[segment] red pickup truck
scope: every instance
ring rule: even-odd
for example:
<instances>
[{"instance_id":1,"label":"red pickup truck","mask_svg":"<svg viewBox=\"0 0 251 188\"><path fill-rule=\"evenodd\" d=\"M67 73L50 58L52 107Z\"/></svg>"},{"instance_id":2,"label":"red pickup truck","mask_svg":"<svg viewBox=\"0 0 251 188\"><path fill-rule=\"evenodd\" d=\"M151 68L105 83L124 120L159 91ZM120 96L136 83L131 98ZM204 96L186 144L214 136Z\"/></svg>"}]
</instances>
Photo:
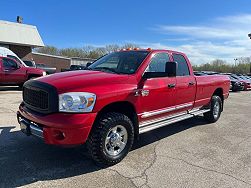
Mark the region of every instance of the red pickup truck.
<instances>
[{"instance_id":1,"label":"red pickup truck","mask_svg":"<svg viewBox=\"0 0 251 188\"><path fill-rule=\"evenodd\" d=\"M113 165L119 162L125 157L140 134L177 122L202 114L208 122L216 122L219 118L223 109L224 100L228 98L230 85L230 81L228 76L222 75L200 76L194 76L191 65L185 54L178 52L166 50L138 49L128 49L106 55L97 60L85 70L60 73L25 82L23 89L23 100L17 113L18 120L21 126L21 130L28 135L32 135L37 136L43 139L45 143L56 145L77 145L87 143L87 147L93 159L99 164Z\"/></svg>"},{"instance_id":2,"label":"red pickup truck","mask_svg":"<svg viewBox=\"0 0 251 188\"><path fill-rule=\"evenodd\" d=\"M0 57L0 85L17 85L21 87L25 81L30 80L28 79L39 77L45 75L45 73L43 70L35 68L28 67L23 64L17 59L13 59L16 57L14 55L13 58L7 57Z\"/></svg>"}]
</instances>

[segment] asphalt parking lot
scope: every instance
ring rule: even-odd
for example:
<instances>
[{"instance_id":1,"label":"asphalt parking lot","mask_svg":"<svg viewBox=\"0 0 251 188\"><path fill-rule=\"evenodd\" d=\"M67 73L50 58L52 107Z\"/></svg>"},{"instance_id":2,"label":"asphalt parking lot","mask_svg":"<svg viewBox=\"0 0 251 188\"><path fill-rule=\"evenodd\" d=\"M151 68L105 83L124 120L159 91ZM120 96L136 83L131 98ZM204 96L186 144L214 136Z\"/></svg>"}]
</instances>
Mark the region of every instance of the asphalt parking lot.
<instances>
[{"instance_id":1,"label":"asphalt parking lot","mask_svg":"<svg viewBox=\"0 0 251 188\"><path fill-rule=\"evenodd\" d=\"M98 167L88 158L85 147L69 148L61 148L43 144L43 142L36 138L26 136L21 132L16 120L16 113L18 106L21 101L21 91L14 87L0 87L0 187L15 187L19 186L36 187L139 187L247 187L251 187L251 107L250 102L251 96L251 92L231 93L229 100L226 101L224 111L219 121L214 124L208 124L200 117L195 118L172 125L141 135L140 140L135 145L133 149L123 161L115 166L103 169Z\"/></svg>"}]
</instances>

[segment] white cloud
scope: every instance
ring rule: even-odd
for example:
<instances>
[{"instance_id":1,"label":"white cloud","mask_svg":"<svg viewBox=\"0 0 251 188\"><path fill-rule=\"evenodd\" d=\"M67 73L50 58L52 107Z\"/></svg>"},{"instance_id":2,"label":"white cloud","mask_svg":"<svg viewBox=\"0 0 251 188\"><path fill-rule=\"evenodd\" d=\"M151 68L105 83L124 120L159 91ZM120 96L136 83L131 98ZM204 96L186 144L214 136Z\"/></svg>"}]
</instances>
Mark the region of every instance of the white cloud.
<instances>
[{"instance_id":1,"label":"white cloud","mask_svg":"<svg viewBox=\"0 0 251 188\"><path fill-rule=\"evenodd\" d=\"M161 25L154 28L154 31L173 38L164 39L158 43L148 43L146 44L154 48L165 48L178 50L187 53L191 60L195 64L199 64L208 62L213 60L217 58L223 59L229 62L229 63L233 63L235 57L251 56L251 40L249 40L247 36L251 31L251 14L243 14L243 15L220 17L212 20L205 24L189 25L188 26L182 25L175 26L171 25ZM172 41L172 45L166 45L167 41ZM173 44L173 40L179 42L177 45Z\"/></svg>"}]
</instances>

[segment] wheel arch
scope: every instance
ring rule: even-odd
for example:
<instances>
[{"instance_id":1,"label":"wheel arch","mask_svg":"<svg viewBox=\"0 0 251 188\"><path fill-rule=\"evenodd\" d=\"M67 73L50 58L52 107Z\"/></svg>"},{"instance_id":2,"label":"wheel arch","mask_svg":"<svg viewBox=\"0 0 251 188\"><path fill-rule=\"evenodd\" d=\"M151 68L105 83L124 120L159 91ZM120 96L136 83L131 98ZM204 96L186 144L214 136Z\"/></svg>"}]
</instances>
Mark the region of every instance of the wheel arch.
<instances>
[{"instance_id":1,"label":"wheel arch","mask_svg":"<svg viewBox=\"0 0 251 188\"><path fill-rule=\"evenodd\" d=\"M217 88L214 92L212 96L219 96L221 98L222 104L222 110L223 112L224 98L223 93L223 89L221 88Z\"/></svg>"},{"instance_id":2,"label":"wheel arch","mask_svg":"<svg viewBox=\"0 0 251 188\"><path fill-rule=\"evenodd\" d=\"M34 77L38 78L36 77L41 77L41 75L35 74L28 74L27 80L28 79L29 81L30 78Z\"/></svg>"},{"instance_id":3,"label":"wheel arch","mask_svg":"<svg viewBox=\"0 0 251 188\"><path fill-rule=\"evenodd\" d=\"M131 102L125 101L120 101L118 102L114 102L109 104L105 106L98 112L95 122L99 120L99 119L102 115L110 112L114 112L121 113L125 115L132 121L134 129L135 138L137 139L139 134L139 124L137 114L135 107Z\"/></svg>"}]
</instances>

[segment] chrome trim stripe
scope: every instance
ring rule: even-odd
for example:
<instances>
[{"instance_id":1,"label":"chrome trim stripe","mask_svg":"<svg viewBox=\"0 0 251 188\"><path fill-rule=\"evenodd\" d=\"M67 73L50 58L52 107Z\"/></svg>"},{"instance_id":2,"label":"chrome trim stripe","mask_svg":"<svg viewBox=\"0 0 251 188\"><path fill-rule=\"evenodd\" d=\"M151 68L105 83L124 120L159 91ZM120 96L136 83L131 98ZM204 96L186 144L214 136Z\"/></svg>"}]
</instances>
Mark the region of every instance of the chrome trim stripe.
<instances>
[{"instance_id":1,"label":"chrome trim stripe","mask_svg":"<svg viewBox=\"0 0 251 188\"><path fill-rule=\"evenodd\" d=\"M190 113L191 113L195 112L199 110L204 106L201 106L194 108L188 111Z\"/></svg>"},{"instance_id":2,"label":"chrome trim stripe","mask_svg":"<svg viewBox=\"0 0 251 188\"><path fill-rule=\"evenodd\" d=\"M185 104L179 105L175 107L176 106L171 107L161 110L146 112L144 112L141 116L141 118L146 118L161 114L177 110L193 106L193 103L187 103Z\"/></svg>"},{"instance_id":3,"label":"chrome trim stripe","mask_svg":"<svg viewBox=\"0 0 251 188\"><path fill-rule=\"evenodd\" d=\"M143 127L139 129L139 134L141 134L155 129L168 125L181 121L187 119L194 117L194 116L190 114L186 114L186 115L176 117L176 118L169 119L165 121L156 123L157 124L152 124L148 126Z\"/></svg>"},{"instance_id":4,"label":"chrome trim stripe","mask_svg":"<svg viewBox=\"0 0 251 188\"><path fill-rule=\"evenodd\" d=\"M152 120L144 121L138 125L140 126L138 127L143 127L148 125L153 124L157 122L160 122L165 120L174 118L182 115L186 115L187 113L187 111L185 111L171 115L166 116L161 118L156 118Z\"/></svg>"}]
</instances>

